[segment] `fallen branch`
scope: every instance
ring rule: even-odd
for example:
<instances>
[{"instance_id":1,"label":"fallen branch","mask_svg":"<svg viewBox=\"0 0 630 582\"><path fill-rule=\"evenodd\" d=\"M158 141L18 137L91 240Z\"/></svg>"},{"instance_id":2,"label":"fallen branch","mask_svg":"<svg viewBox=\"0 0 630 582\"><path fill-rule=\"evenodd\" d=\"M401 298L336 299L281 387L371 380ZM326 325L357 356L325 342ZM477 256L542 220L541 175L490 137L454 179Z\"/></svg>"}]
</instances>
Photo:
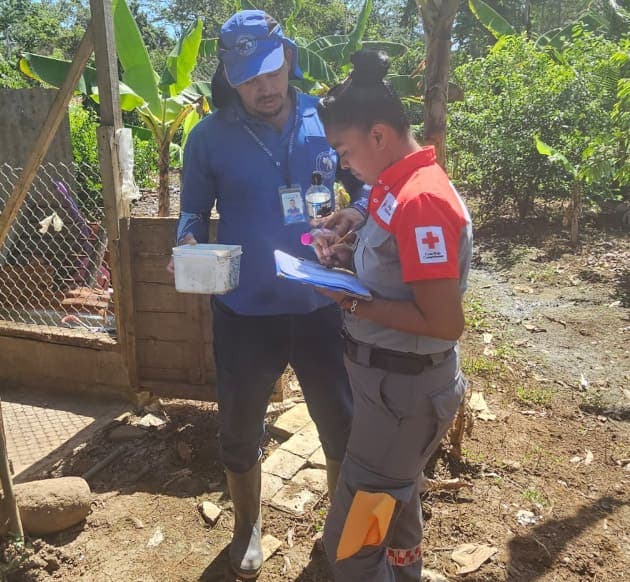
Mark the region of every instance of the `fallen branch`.
<instances>
[{"instance_id":1,"label":"fallen branch","mask_svg":"<svg viewBox=\"0 0 630 582\"><path fill-rule=\"evenodd\" d=\"M122 445L113 451L103 459L97 463L82 475L82 479L88 480L124 453L128 452L126 445Z\"/></svg>"},{"instance_id":2,"label":"fallen branch","mask_svg":"<svg viewBox=\"0 0 630 582\"><path fill-rule=\"evenodd\" d=\"M474 486L470 483L463 481L458 478L453 478L455 479L443 480L445 481L429 479L426 480L427 486L427 490L431 491L450 490L459 490L465 488L471 488Z\"/></svg>"}]
</instances>

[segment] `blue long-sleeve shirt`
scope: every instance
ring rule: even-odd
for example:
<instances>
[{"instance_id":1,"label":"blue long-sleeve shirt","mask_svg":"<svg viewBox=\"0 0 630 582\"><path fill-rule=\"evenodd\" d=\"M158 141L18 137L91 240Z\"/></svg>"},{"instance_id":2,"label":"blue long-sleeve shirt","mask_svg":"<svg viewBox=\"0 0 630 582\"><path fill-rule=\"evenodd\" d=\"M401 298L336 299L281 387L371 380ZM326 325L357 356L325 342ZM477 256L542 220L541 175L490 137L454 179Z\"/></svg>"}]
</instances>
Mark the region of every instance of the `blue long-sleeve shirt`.
<instances>
[{"instance_id":1,"label":"blue long-sleeve shirt","mask_svg":"<svg viewBox=\"0 0 630 582\"><path fill-rule=\"evenodd\" d=\"M179 224L177 234L178 241L190 233L200 242L208 242L209 214L215 203L219 214L217 242L223 244L238 244L242 246L239 286L233 291L221 297L221 301L237 313L247 315L264 315L308 313L329 304L330 300L318 293L312 287L277 278L273 250L279 249L296 256L315 259L314 251L300 243L300 236L310 228L307 222L285 225L279 189L285 185L300 184L303 197L310 184L313 170L322 173L323 182L332 192L335 177L340 178L359 206L365 203L365 194L360 183L338 170L336 153L326 141L323 127L317 113L317 98L295 91L295 110L281 131L247 114L238 102L217 111L197 124L190 134L185 148ZM247 127L257 136L258 141L248 132Z\"/></svg>"}]
</instances>

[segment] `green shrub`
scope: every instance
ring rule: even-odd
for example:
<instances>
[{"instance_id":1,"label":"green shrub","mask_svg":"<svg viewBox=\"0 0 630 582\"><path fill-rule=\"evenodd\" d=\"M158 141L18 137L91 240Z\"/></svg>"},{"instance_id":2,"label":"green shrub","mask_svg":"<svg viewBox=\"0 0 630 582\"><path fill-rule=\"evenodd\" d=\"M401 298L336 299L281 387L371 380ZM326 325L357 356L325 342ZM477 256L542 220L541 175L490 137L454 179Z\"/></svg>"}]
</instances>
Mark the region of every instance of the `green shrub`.
<instances>
[{"instance_id":1,"label":"green shrub","mask_svg":"<svg viewBox=\"0 0 630 582\"><path fill-rule=\"evenodd\" d=\"M102 187L101 183L96 130L98 123L97 115L92 111L83 107L79 102L71 103L69 114L72 146L75 163L80 167L79 181L83 189L92 197L96 196L100 200ZM134 177L138 186L142 188L155 188L158 171L158 154L156 145L152 139L146 140L134 135L133 139L134 151Z\"/></svg>"},{"instance_id":2,"label":"green shrub","mask_svg":"<svg viewBox=\"0 0 630 582\"><path fill-rule=\"evenodd\" d=\"M523 218L532 210L534 200L548 201L568 198L571 191L571 179L560 166L551 163L537 152L533 139L535 135L565 154L573 164L578 164L589 144L597 143L601 136L615 135L615 122L611 116L616 99L616 79L610 59L618 48L615 43L577 31L569 47L560 55L539 48L524 37L504 37L494 46L486 57L462 65L454 71L454 80L464 88L465 100L450 105L449 142L454 178L471 192L481 195L486 210L498 211L514 205ZM594 182L587 186L586 198L602 198L614 196L615 185ZM610 142L602 146L599 155L610 155Z\"/></svg>"},{"instance_id":3,"label":"green shrub","mask_svg":"<svg viewBox=\"0 0 630 582\"><path fill-rule=\"evenodd\" d=\"M135 136L133 137L134 155L134 177L137 185L141 188L148 188L152 189L156 188L158 173L158 159L159 157L157 147L153 139L145 140Z\"/></svg>"},{"instance_id":4,"label":"green shrub","mask_svg":"<svg viewBox=\"0 0 630 582\"><path fill-rule=\"evenodd\" d=\"M69 121L74 162L78 167L76 179L79 186L78 201L83 210L87 210L89 215L93 215L95 210L102 205L102 187L99 163L96 129L98 125L96 114L92 111L83 107L79 102L73 101L69 108Z\"/></svg>"}]
</instances>

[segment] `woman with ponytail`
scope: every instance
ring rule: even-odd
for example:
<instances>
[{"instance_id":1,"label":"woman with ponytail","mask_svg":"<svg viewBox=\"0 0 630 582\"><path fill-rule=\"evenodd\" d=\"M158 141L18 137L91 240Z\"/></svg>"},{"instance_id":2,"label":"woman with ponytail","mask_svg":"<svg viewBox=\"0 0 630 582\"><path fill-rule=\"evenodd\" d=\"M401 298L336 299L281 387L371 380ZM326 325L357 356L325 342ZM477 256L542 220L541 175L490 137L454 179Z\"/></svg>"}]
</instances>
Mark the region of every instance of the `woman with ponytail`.
<instances>
[{"instance_id":1,"label":"woman with ponytail","mask_svg":"<svg viewBox=\"0 0 630 582\"><path fill-rule=\"evenodd\" d=\"M353 246L337 243L334 235L318 240L315 246L321 262L350 267L371 291L373 301L355 299L339 293L323 292L338 302L345 313L345 362L354 395L354 414L348 446L324 532L324 545L337 582L420 581L422 564L422 520L418 493L424 467L447 431L465 394L466 382L460 371L458 341L465 325L462 303L472 253L472 233L469 215L459 195L436 160L433 146L422 147L414 138L399 98L384 79L390 62L383 52L361 51L353 55L354 70L343 83L333 88L317 107L329 142L337 151L341 165L372 188L369 198L368 216Z\"/></svg>"}]
</instances>

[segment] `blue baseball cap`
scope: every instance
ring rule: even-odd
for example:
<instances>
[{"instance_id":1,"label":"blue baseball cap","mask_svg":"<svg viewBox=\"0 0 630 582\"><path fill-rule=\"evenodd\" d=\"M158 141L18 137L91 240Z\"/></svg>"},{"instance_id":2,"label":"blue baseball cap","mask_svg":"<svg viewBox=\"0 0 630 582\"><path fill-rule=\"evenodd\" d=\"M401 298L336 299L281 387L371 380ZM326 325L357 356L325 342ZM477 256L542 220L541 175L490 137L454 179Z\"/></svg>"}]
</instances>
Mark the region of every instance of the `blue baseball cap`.
<instances>
[{"instance_id":1,"label":"blue baseball cap","mask_svg":"<svg viewBox=\"0 0 630 582\"><path fill-rule=\"evenodd\" d=\"M284 63L284 48L287 47L293 54L290 77L301 79L302 73L298 65L297 46L292 40L285 37L281 27L277 22L262 10L244 10L235 14L223 24L220 31L219 58L224 65L227 81L233 87L240 85L258 76L278 70Z\"/></svg>"}]
</instances>

